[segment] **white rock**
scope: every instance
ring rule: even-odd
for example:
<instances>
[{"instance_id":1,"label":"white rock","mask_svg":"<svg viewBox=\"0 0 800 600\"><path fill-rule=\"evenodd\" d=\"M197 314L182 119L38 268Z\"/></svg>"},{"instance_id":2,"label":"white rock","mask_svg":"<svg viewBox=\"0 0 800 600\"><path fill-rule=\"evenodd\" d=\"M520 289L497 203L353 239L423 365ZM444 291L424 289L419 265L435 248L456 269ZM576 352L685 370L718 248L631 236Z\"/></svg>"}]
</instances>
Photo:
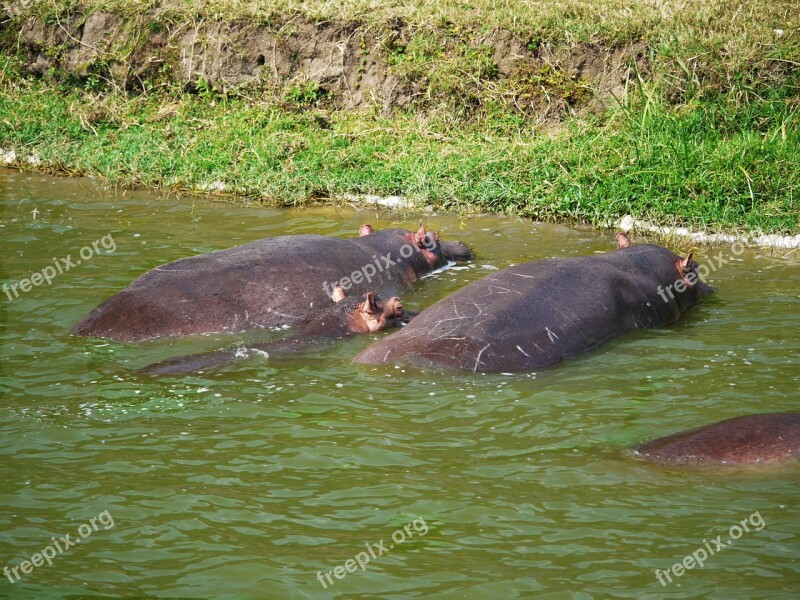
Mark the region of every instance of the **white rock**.
<instances>
[{"instance_id":1,"label":"white rock","mask_svg":"<svg viewBox=\"0 0 800 600\"><path fill-rule=\"evenodd\" d=\"M389 208L413 208L414 206L410 199L400 196L390 196L386 197L370 194L356 195L358 194L345 194L343 198L355 204L364 204L377 205Z\"/></svg>"},{"instance_id":2,"label":"white rock","mask_svg":"<svg viewBox=\"0 0 800 600\"><path fill-rule=\"evenodd\" d=\"M630 215L625 215L621 220L619 224L619 228L624 232L628 232L634 227L635 223L634 218Z\"/></svg>"},{"instance_id":3,"label":"white rock","mask_svg":"<svg viewBox=\"0 0 800 600\"><path fill-rule=\"evenodd\" d=\"M16 160L16 154L13 149L5 150L2 148L0 148L0 163L5 164L13 164Z\"/></svg>"},{"instance_id":4,"label":"white rock","mask_svg":"<svg viewBox=\"0 0 800 600\"><path fill-rule=\"evenodd\" d=\"M219 181L215 181L210 183L204 183L198 186L198 189L208 192L223 192L227 190L227 185L223 182Z\"/></svg>"},{"instance_id":5,"label":"white rock","mask_svg":"<svg viewBox=\"0 0 800 600\"><path fill-rule=\"evenodd\" d=\"M755 233L749 236L724 233L693 232L684 227L658 226L654 224L638 220L628 214L619 221L618 228L627 232L634 228L640 231L654 232L681 237L687 237L693 241L700 243L719 244L731 244L739 242L743 244L786 249L800 248L800 234L793 236L785 236L777 234L771 234Z\"/></svg>"}]
</instances>

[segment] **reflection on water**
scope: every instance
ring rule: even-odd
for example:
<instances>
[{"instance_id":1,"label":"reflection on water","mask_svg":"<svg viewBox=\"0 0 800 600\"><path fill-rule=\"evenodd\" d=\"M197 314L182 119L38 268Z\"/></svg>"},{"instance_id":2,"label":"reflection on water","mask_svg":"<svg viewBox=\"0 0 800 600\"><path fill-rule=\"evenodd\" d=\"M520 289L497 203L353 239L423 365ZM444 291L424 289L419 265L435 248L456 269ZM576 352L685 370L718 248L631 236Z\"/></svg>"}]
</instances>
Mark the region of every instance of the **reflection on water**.
<instances>
[{"instance_id":1,"label":"reflection on water","mask_svg":"<svg viewBox=\"0 0 800 600\"><path fill-rule=\"evenodd\" d=\"M668 330L631 332L596 351L539 373L512 375L446 374L402 368L352 365L349 359L370 341L360 336L311 348L306 354L276 361L255 355L208 376L154 379L133 371L168 356L217 348L266 335L212 336L129 345L69 336L68 329L93 307L150 268L170 260L281 234L355 235L362 221L377 227L415 225L419 216L324 208L282 211L106 189L90 182L0 171L2 281L13 284L109 235L116 250L105 250L12 300L0 295L3 325L0 460L0 567L13 567L107 510L115 527L98 531L15 582L0 578L0 598L80 598L92 593L123 597L367 598L382 597L491 598L690 597L794 598L800 586L797 468L765 472L667 469L636 461L627 449L641 440L748 412L797 410L800 355L800 258L748 250L710 274L718 294ZM446 237L464 240L480 254L476 262L440 271L402 298L415 311L495 269L539 257L589 254L613 248L613 234L495 217L432 216L426 220ZM757 510L766 524L663 588L654 576ZM382 540L416 519L424 519L429 533L410 538L324 589L317 578Z\"/></svg>"}]
</instances>

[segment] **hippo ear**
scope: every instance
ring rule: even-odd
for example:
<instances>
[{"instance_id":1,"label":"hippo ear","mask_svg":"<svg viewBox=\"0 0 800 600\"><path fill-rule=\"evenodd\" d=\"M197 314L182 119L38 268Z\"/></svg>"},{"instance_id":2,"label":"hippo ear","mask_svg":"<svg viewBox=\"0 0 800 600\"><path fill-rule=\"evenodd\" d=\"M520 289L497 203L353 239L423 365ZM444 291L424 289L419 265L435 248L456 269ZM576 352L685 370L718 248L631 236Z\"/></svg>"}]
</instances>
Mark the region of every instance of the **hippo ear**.
<instances>
[{"instance_id":1,"label":"hippo ear","mask_svg":"<svg viewBox=\"0 0 800 600\"><path fill-rule=\"evenodd\" d=\"M681 260L679 264L679 269L684 273L689 272L691 269L693 260L693 253L690 252L685 259Z\"/></svg>"},{"instance_id":2,"label":"hippo ear","mask_svg":"<svg viewBox=\"0 0 800 600\"><path fill-rule=\"evenodd\" d=\"M413 236L414 241L419 249L435 250L434 249L439 240L435 232L427 232L421 220L420 226L416 233Z\"/></svg>"},{"instance_id":3,"label":"hippo ear","mask_svg":"<svg viewBox=\"0 0 800 600\"><path fill-rule=\"evenodd\" d=\"M336 303L340 302L346 298L346 294L344 290L341 286L336 286L333 291L331 295L331 299Z\"/></svg>"},{"instance_id":4,"label":"hippo ear","mask_svg":"<svg viewBox=\"0 0 800 600\"><path fill-rule=\"evenodd\" d=\"M364 224L360 227L359 232L359 237L364 237L370 235L374 233L374 231L370 224Z\"/></svg>"},{"instance_id":5,"label":"hippo ear","mask_svg":"<svg viewBox=\"0 0 800 600\"><path fill-rule=\"evenodd\" d=\"M362 310L367 313L374 314L379 313L381 309L378 303L378 299L373 292L369 292L364 295L365 301L362 306Z\"/></svg>"},{"instance_id":6,"label":"hippo ear","mask_svg":"<svg viewBox=\"0 0 800 600\"><path fill-rule=\"evenodd\" d=\"M616 236L618 243L618 249L623 249L631 246L631 242L629 236L623 232L619 232Z\"/></svg>"}]
</instances>

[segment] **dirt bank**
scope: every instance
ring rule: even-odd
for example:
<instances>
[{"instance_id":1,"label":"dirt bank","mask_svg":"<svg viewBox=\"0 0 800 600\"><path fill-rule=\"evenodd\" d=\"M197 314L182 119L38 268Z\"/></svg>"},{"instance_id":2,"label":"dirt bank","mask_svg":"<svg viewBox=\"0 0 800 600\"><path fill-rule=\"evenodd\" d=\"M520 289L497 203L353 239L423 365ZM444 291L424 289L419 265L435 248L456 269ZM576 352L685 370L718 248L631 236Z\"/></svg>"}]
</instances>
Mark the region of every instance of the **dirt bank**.
<instances>
[{"instance_id":1,"label":"dirt bank","mask_svg":"<svg viewBox=\"0 0 800 600\"><path fill-rule=\"evenodd\" d=\"M508 31L496 30L486 34L418 31L398 19L382 28L355 22L311 22L297 18L267 25L255 25L244 21L220 22L173 22L156 12L126 18L105 11L88 14L73 14L46 22L31 18L4 24L8 31L2 36L5 46L13 45L23 52L29 71L44 77L70 77L91 86L107 84L135 92L169 82L182 84L192 91L225 93L268 88L297 103L324 104L343 109L375 105L386 115L396 109L441 102L455 94L468 106L471 99L490 97L540 121L556 121L572 110L601 108L615 95L620 96L634 73L648 74L649 65L643 42L614 47L581 43L569 48L518 39Z\"/></svg>"}]
</instances>

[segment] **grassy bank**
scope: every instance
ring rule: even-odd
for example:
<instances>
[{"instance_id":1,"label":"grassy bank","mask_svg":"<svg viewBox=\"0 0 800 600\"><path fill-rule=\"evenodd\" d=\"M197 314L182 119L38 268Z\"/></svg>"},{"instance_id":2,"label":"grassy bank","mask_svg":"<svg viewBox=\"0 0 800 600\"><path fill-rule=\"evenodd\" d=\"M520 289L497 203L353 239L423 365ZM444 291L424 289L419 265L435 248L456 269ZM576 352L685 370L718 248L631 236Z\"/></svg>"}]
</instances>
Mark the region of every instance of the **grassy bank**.
<instances>
[{"instance_id":1,"label":"grassy bank","mask_svg":"<svg viewBox=\"0 0 800 600\"><path fill-rule=\"evenodd\" d=\"M95 174L121 184L193 189L221 182L232 192L286 205L351 194L404 195L418 203L465 211L509 212L545 220L605 223L628 213L658 222L722 230L800 231L800 60L796 32L797 15L780 2L720 3L713 9L699 2L567 3L557 11L547 3L498 2L376 3L353 0L338 4L323 2L141 2L109 0L90 4L119 11L156 10L173 21L249 17L267 22L300 11L306 19L358 18L365 28L399 16L411 24L408 43L386 47L387 69L422 82L425 92L418 101L388 114L376 104L349 110L337 108L314 81L276 85L255 85L232 92L165 79L132 94L102 77L30 76L24 59L9 43L0 58L0 147L13 147L19 155L36 154L48 167L68 173ZM530 44L642 43L652 57L648 77L634 77L625 91L598 110L570 100L598 93L561 71L536 71L534 80L498 76L481 52L454 57L452 39L464 39L465 49L481 31L502 26ZM544 122L518 104L525 94L559 93L572 106L558 122ZM37 18L51 20L64 12L65 2L50 0L36 5ZM465 60L479 61L485 70L465 70Z\"/></svg>"}]
</instances>

